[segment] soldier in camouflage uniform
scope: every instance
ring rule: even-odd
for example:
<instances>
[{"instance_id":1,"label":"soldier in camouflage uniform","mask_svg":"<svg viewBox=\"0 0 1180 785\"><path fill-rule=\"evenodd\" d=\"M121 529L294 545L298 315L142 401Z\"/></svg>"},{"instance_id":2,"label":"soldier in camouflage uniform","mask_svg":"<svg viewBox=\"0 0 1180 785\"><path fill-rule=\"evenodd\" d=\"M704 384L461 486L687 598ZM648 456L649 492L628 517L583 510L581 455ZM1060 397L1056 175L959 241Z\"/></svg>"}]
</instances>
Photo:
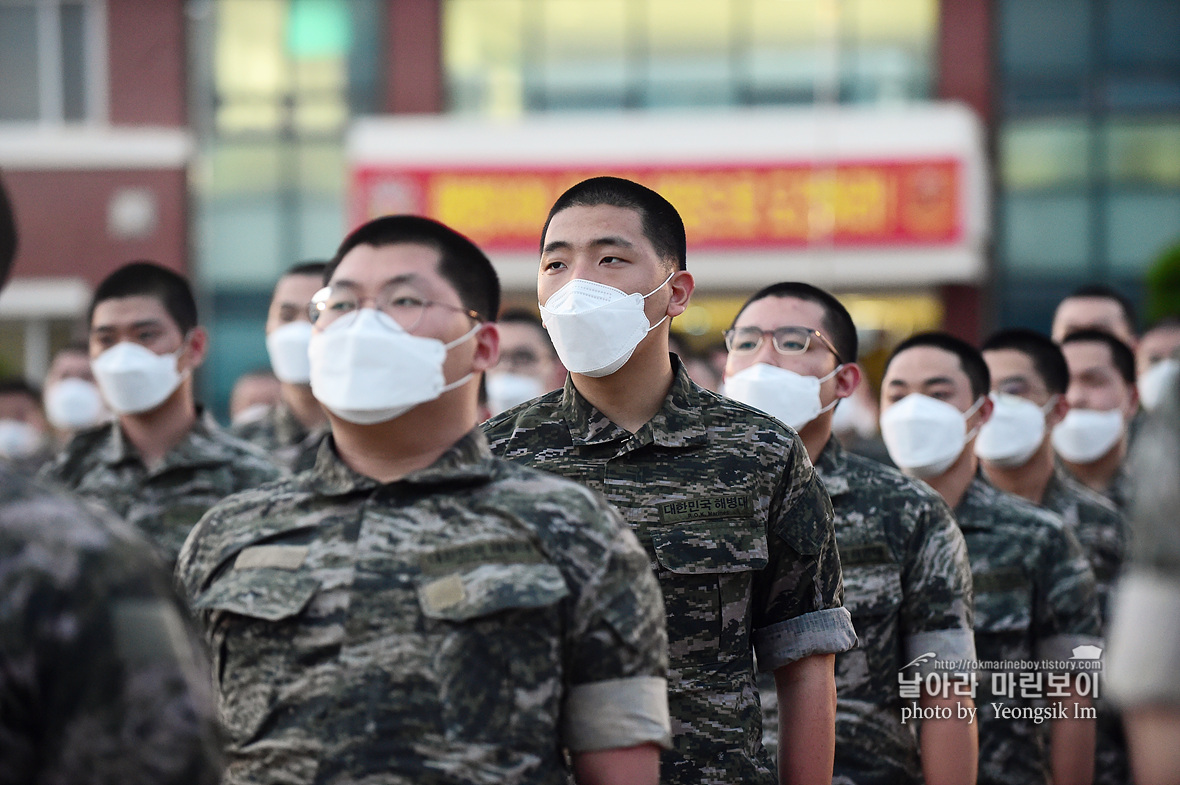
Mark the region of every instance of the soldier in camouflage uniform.
<instances>
[{"instance_id":1,"label":"soldier in camouflage uniform","mask_svg":"<svg viewBox=\"0 0 1180 785\"><path fill-rule=\"evenodd\" d=\"M979 477L974 447L975 434L992 412L989 371L980 353L968 344L940 332L914 336L898 346L887 363L882 392L882 431L893 460L908 473L920 475L951 505L968 547L975 598L975 645L984 669L978 673L978 713L980 748L979 784L1088 783L1092 774L1094 721L1073 715L1074 702L1088 707L1093 682L1068 675L1058 684L1058 669L1036 670L1009 666L1003 662L1070 661L1078 647L1099 643L1099 618L1094 578L1079 543L1060 518L1018 497L998 490ZM1071 710L1068 719L1050 719L1049 745L1034 718L1021 715L1032 708L1056 708L1059 704ZM996 705L1019 715L998 716ZM1040 697L1048 700L1048 707L1033 702Z\"/></svg>"},{"instance_id":2,"label":"soldier in camouflage uniform","mask_svg":"<svg viewBox=\"0 0 1180 785\"><path fill-rule=\"evenodd\" d=\"M571 482L495 459L476 426L479 375L497 360L497 329L485 319L498 310L498 284L490 261L464 237L428 219L394 215L361 226L343 242L321 295L311 347L311 384L329 412L333 435L322 444L313 470L228 499L205 516L186 544L177 570L215 653L222 720L229 736L226 783L568 783L568 750L577 781L656 783L659 746L669 743L666 689L667 645L660 594L637 540L604 500ZM382 357L389 365L376 371L371 358Z\"/></svg>"},{"instance_id":3,"label":"soldier in camouflage uniform","mask_svg":"<svg viewBox=\"0 0 1180 785\"><path fill-rule=\"evenodd\" d=\"M831 498L848 607L859 639L859 648L836 656L837 707L834 782L854 785L968 781L975 777L978 751L977 727L966 719L972 697L924 689L903 700L899 676L923 680L936 662L975 660L970 566L963 537L944 501L928 487L876 462L847 452L832 432L833 404L853 394L861 380L855 324L845 308L831 294L804 283L790 282L771 285L750 297L725 335L729 349L725 393L761 408L796 428ZM902 724L902 708L917 702L924 707L948 707L952 720L927 720L921 723L921 745L910 724ZM803 395L790 386L801 379L824 379ZM773 725L777 717L763 699L764 725ZM761 678L762 695L773 696L773 683Z\"/></svg>"},{"instance_id":4,"label":"soldier in camouflage uniform","mask_svg":"<svg viewBox=\"0 0 1180 785\"><path fill-rule=\"evenodd\" d=\"M1156 408L1144 417L1144 426L1131 450L1130 464L1135 478L1134 503L1130 516L1132 535L1127 569L1120 578L1114 598L1106 671L1109 696L1123 708L1135 780L1139 785L1173 785L1180 770L1180 529L1176 512L1180 507L1180 387L1173 381Z\"/></svg>"},{"instance_id":5,"label":"soldier in camouflage uniform","mask_svg":"<svg viewBox=\"0 0 1180 785\"><path fill-rule=\"evenodd\" d=\"M563 388L493 418L484 427L495 454L569 477L605 494L639 536L662 588L668 617L670 665L669 692L675 747L662 758L662 778L668 783L775 783L775 764L761 744L761 715L751 658L752 646L762 669L776 673L785 743L779 753L785 781L830 782L835 707L833 654L853 648L856 638L845 608L829 500L796 435L771 417L696 386L667 346L668 327L659 323L684 311L693 287L684 268L684 227L672 205L650 190L618 178L596 178L575 186L556 202L543 235L539 296L544 320L563 364L572 371ZM603 309L568 308L585 298Z\"/></svg>"},{"instance_id":6,"label":"soldier in camouflage uniform","mask_svg":"<svg viewBox=\"0 0 1180 785\"><path fill-rule=\"evenodd\" d=\"M174 272L150 263L131 263L110 274L98 287L90 308L90 348L94 373L106 400L119 415L113 422L80 432L40 474L43 479L55 481L107 507L147 536L171 566L188 534L207 509L230 494L276 479L282 472L261 451L225 433L194 404L191 372L204 360L208 338L196 319L196 306L187 282Z\"/></svg>"},{"instance_id":7,"label":"soldier in camouflage uniform","mask_svg":"<svg viewBox=\"0 0 1180 785\"><path fill-rule=\"evenodd\" d=\"M1083 484L1108 498L1124 514L1129 506L1129 477L1124 464L1129 439L1128 428L1138 410L1134 356L1132 350L1120 340L1103 331L1085 330L1069 334L1060 344L1071 374L1066 397L1071 412L1053 431L1054 446L1065 468ZM1079 415L1092 417L1113 416L1115 428L1110 429L1072 422Z\"/></svg>"},{"instance_id":8,"label":"soldier in camouflage uniform","mask_svg":"<svg viewBox=\"0 0 1180 785\"><path fill-rule=\"evenodd\" d=\"M46 490L0 466L0 784L29 785L36 783L92 783L96 785L213 785L220 775L215 724L200 644L188 633L186 612L172 592L168 575L147 546L121 524L97 516L72 497ZM16 241L4 190L0 182L0 284L5 280Z\"/></svg>"},{"instance_id":9,"label":"soldier in camouflage uniform","mask_svg":"<svg viewBox=\"0 0 1180 785\"><path fill-rule=\"evenodd\" d=\"M232 434L257 446L267 453L278 463L292 472L304 471L314 465L318 447L328 430L326 417L311 391L308 374L307 342L309 338L308 306L312 296L321 288L325 262L306 262L294 266L277 282L269 308L266 324L267 346L272 368L280 382L281 403L268 409L263 417L231 427Z\"/></svg>"},{"instance_id":10,"label":"soldier in camouflage uniform","mask_svg":"<svg viewBox=\"0 0 1180 785\"><path fill-rule=\"evenodd\" d=\"M1055 459L1048 434L1064 417L1069 407L1065 399L1069 381L1069 370L1061 350L1048 337L1030 330L1016 329L996 333L983 344L982 353L990 371L992 396L997 402L997 410L981 431L981 440L976 443L983 475L997 488L1022 497L1059 515L1082 544L1095 574L1103 618L1110 586L1121 566L1127 544L1126 527L1122 515L1110 501L1076 481ZM1039 420L1045 427L1029 428L1020 416L1026 408L1017 398L1042 409ZM995 444L989 453L989 438Z\"/></svg>"}]
</instances>

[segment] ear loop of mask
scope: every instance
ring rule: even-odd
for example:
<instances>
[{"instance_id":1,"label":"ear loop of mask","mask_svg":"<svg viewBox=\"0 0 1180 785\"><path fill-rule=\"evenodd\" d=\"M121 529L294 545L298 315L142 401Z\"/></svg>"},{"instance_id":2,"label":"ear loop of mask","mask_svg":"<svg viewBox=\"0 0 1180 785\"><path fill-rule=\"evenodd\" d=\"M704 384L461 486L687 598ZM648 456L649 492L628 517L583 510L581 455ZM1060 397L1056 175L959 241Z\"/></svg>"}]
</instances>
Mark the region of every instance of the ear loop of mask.
<instances>
[{"instance_id":1,"label":"ear loop of mask","mask_svg":"<svg viewBox=\"0 0 1180 785\"><path fill-rule=\"evenodd\" d=\"M819 383L821 384L830 379L846 365L841 363L830 373L818 379ZM830 404L821 408L817 413L817 417L822 414L833 409L841 399L837 396Z\"/></svg>"},{"instance_id":2,"label":"ear loop of mask","mask_svg":"<svg viewBox=\"0 0 1180 785\"><path fill-rule=\"evenodd\" d=\"M986 395L978 398L975 402L963 415L964 421L968 420L972 416L976 413L987 399ZM964 438L964 445L976 436L981 428L983 423L979 423L975 428L968 432Z\"/></svg>"},{"instance_id":3,"label":"ear loop of mask","mask_svg":"<svg viewBox=\"0 0 1180 785\"><path fill-rule=\"evenodd\" d=\"M448 351L452 348L463 343L471 338L485 323L481 322L475 325L467 333L451 342L444 344L444 348ZM474 377L476 372L472 371L454 382L445 385L441 388L440 393L446 392L461 386Z\"/></svg>"},{"instance_id":4,"label":"ear loop of mask","mask_svg":"<svg viewBox=\"0 0 1180 785\"><path fill-rule=\"evenodd\" d=\"M647 294L643 296L644 300L653 295L665 286L676 273L678 271L675 271L666 278L664 282ZM666 313L657 323L650 325L646 332L649 332L657 327L665 321L668 317Z\"/></svg>"}]
</instances>

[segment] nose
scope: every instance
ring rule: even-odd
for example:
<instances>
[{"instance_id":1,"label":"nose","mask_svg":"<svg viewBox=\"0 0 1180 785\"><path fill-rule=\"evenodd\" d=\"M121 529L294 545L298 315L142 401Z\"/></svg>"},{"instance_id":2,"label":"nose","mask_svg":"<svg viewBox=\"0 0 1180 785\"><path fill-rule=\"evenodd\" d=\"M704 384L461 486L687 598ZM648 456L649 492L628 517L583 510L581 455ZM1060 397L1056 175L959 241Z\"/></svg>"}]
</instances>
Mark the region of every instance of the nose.
<instances>
[{"instance_id":1,"label":"nose","mask_svg":"<svg viewBox=\"0 0 1180 785\"><path fill-rule=\"evenodd\" d=\"M769 334L763 334L761 344L755 352L753 360L754 364L760 363L774 366L778 366L779 356L780 356L773 343L773 337Z\"/></svg>"}]
</instances>

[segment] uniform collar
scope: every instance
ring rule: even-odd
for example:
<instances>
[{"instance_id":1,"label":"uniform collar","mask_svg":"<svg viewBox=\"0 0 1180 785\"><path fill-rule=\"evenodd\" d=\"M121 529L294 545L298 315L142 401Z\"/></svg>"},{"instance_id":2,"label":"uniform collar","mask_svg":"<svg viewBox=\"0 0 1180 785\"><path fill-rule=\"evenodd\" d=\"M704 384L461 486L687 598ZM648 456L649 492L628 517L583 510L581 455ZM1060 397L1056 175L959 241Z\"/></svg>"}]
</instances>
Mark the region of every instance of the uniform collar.
<instances>
[{"instance_id":1,"label":"uniform collar","mask_svg":"<svg viewBox=\"0 0 1180 785\"><path fill-rule=\"evenodd\" d=\"M465 435L429 466L405 476L389 485L406 484L425 488L434 485L444 485L448 487L483 484L493 479L495 462L482 431L477 427ZM325 438L320 445L314 467L311 472L313 490L324 495L342 495L375 489L383 484L375 479L358 473L341 460L335 449L334 438Z\"/></svg>"},{"instance_id":2,"label":"uniform collar","mask_svg":"<svg viewBox=\"0 0 1180 785\"><path fill-rule=\"evenodd\" d=\"M291 408L285 402L281 401L271 409L269 416L274 431L276 440L279 444L296 444L303 441L309 435L309 431L298 419Z\"/></svg>"},{"instance_id":3,"label":"uniform collar","mask_svg":"<svg viewBox=\"0 0 1180 785\"><path fill-rule=\"evenodd\" d=\"M1000 502L1000 492L986 481L978 473L972 480L953 512L956 519L961 527L989 528L995 516L987 514L987 510ZM986 512L976 516L963 515L970 508L979 508Z\"/></svg>"},{"instance_id":4,"label":"uniform collar","mask_svg":"<svg viewBox=\"0 0 1180 785\"><path fill-rule=\"evenodd\" d=\"M236 456L218 437L221 429L208 411L198 406L196 418L193 425L181 441L165 454L161 463L152 469L153 474L176 468L191 468L226 463L234 460ZM112 466L131 461L142 462L140 454L124 433L120 423L117 418L108 425L109 433L99 448L98 457L102 463Z\"/></svg>"},{"instance_id":5,"label":"uniform collar","mask_svg":"<svg viewBox=\"0 0 1180 785\"><path fill-rule=\"evenodd\" d=\"M850 490L848 474L848 464L846 452L838 438L832 434L815 462L815 467L830 497L846 493Z\"/></svg>"},{"instance_id":6,"label":"uniform collar","mask_svg":"<svg viewBox=\"0 0 1180 785\"><path fill-rule=\"evenodd\" d=\"M670 354L674 377L672 385L659 411L633 435L614 423L590 404L577 390L572 381L572 375L567 377L561 400L561 412L569 431L572 444L578 446L601 444L618 441L631 442L629 446L636 447L651 444L667 447L684 447L707 443L707 431L702 419L704 404L702 390L691 381L683 365L675 354Z\"/></svg>"}]
</instances>

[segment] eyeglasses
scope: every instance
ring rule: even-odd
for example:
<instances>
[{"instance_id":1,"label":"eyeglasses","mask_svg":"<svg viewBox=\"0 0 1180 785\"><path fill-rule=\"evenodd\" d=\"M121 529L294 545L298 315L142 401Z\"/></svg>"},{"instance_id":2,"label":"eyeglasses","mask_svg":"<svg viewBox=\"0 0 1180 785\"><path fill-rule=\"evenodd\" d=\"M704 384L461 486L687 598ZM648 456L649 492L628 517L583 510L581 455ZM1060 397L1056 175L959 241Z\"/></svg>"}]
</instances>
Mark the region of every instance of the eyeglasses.
<instances>
[{"instance_id":1,"label":"eyeglasses","mask_svg":"<svg viewBox=\"0 0 1180 785\"><path fill-rule=\"evenodd\" d=\"M812 337L816 337L836 358L839 363L843 362L840 354L829 340L817 330L796 326L785 326L772 330L764 330L754 327L746 327L728 330L724 334L727 348L730 352L741 353L751 353L756 351L762 346L764 337L770 335L776 352L786 355L802 354L808 350Z\"/></svg>"},{"instance_id":2,"label":"eyeglasses","mask_svg":"<svg viewBox=\"0 0 1180 785\"><path fill-rule=\"evenodd\" d=\"M314 295L308 307L309 320L315 325L322 328L341 320L354 318L367 300L378 309L390 317L408 332L413 330L420 322L427 308L435 306L461 313L477 321L483 321L478 312L449 304L422 298L407 292L404 284L385 288L374 298L362 298L355 289L346 286L322 288Z\"/></svg>"}]
</instances>

